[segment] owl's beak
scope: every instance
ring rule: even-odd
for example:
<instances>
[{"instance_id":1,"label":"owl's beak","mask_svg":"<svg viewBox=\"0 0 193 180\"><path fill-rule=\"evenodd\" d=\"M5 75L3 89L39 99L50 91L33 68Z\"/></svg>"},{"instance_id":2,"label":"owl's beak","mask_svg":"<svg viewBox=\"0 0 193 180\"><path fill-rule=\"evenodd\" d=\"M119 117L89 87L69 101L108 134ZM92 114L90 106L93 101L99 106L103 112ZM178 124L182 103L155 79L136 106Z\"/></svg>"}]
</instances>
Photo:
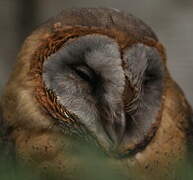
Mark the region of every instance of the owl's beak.
<instances>
[{"instance_id":1,"label":"owl's beak","mask_svg":"<svg viewBox=\"0 0 193 180\"><path fill-rule=\"evenodd\" d=\"M118 146L120 144L124 134L125 130L125 118L124 113L121 113L120 117L113 119L113 121L109 123L107 123L105 127L104 127L107 134L110 140L112 141L114 148Z\"/></svg>"},{"instance_id":2,"label":"owl's beak","mask_svg":"<svg viewBox=\"0 0 193 180\"><path fill-rule=\"evenodd\" d=\"M108 153L114 153L121 143L123 138L126 127L126 123L124 111L120 111L122 112L117 112L113 114L109 113L109 117L103 117L103 119L101 119L102 128L101 131L95 132L95 136L99 145Z\"/></svg>"}]
</instances>

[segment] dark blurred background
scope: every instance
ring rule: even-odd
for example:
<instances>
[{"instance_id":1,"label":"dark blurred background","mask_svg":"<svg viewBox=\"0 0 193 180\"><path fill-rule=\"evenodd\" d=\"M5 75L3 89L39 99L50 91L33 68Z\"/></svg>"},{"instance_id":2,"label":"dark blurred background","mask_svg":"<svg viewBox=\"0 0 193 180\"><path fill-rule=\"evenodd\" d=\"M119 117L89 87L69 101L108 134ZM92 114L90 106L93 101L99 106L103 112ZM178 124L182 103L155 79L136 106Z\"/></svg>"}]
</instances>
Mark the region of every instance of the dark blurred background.
<instances>
[{"instance_id":1,"label":"dark blurred background","mask_svg":"<svg viewBox=\"0 0 193 180\"><path fill-rule=\"evenodd\" d=\"M111 7L126 11L131 13L145 21L149 25L151 26L158 36L160 40L165 46L167 50L168 60L168 66L173 77L180 85L184 91L193 106L193 34L193 0L115 0L49 0L0 0L0 94L2 93L2 89L6 82L13 66L18 52L25 37L40 24L52 16L57 15L63 8L80 7Z\"/></svg>"}]
</instances>

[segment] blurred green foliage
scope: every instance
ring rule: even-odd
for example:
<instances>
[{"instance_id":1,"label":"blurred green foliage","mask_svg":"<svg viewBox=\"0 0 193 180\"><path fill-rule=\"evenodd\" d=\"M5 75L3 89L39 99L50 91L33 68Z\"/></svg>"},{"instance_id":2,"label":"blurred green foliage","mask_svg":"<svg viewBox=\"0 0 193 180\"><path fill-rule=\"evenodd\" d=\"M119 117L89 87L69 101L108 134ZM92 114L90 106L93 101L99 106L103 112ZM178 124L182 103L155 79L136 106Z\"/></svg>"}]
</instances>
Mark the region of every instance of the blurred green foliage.
<instances>
[{"instance_id":1,"label":"blurred green foliage","mask_svg":"<svg viewBox=\"0 0 193 180\"><path fill-rule=\"evenodd\" d=\"M124 180L128 179L128 178L121 176L119 172L115 171L112 171L112 170L106 162L106 155L93 149L92 149L83 147L79 149L79 155L81 154L82 159L80 159L82 162L84 167L87 167L83 173L81 169L78 173L78 180ZM1 143L0 148L1 152L0 161L0 180L41 180L45 178L40 177L36 171L32 168L29 169L20 164L14 160L14 154L8 153L7 149L3 143ZM191 165L191 163L186 163L179 167L182 167L176 170L176 172L170 172L174 174L171 174L173 178L170 180L193 180L193 168ZM51 176L46 176L45 180L53 180L58 179L54 176L50 175Z\"/></svg>"},{"instance_id":2,"label":"blurred green foliage","mask_svg":"<svg viewBox=\"0 0 193 180\"><path fill-rule=\"evenodd\" d=\"M111 170L109 166L106 162L106 158L105 154L102 153L95 150L95 149L82 147L81 149L80 147L77 157L82 157L78 159L81 163L82 167L86 167L83 173L82 169L76 171L78 179L83 180L115 180L126 180L126 178L120 175L119 172L113 171ZM30 169L25 167L14 159L14 154L11 154L9 150L8 151L5 147L3 143L1 143L0 148L1 155L0 158L0 180L40 180L44 179L49 180L62 179L60 178L56 178L56 176L51 174L43 178L43 177L38 176L38 172L34 168L30 168ZM72 152L73 154L76 152Z\"/></svg>"}]
</instances>

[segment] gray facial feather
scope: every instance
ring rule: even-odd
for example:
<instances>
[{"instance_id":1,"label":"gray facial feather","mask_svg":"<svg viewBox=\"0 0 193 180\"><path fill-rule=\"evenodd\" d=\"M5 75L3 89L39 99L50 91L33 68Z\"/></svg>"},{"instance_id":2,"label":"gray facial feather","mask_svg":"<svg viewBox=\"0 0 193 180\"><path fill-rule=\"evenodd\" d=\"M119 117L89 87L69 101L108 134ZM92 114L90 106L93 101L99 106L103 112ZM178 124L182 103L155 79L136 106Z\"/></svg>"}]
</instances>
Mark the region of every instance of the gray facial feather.
<instances>
[{"instance_id":1,"label":"gray facial feather","mask_svg":"<svg viewBox=\"0 0 193 180\"><path fill-rule=\"evenodd\" d=\"M147 64L146 50L143 44L142 44L133 45L133 46L127 50L125 51L128 51L124 54L124 58L123 58L127 65L127 67L125 70L126 75L130 80L131 84L132 82L133 87L140 88L143 78L145 70L146 70Z\"/></svg>"},{"instance_id":2,"label":"gray facial feather","mask_svg":"<svg viewBox=\"0 0 193 180\"><path fill-rule=\"evenodd\" d=\"M125 138L125 142L131 141L131 139L135 139L135 141L145 135L147 131L151 126L154 121L156 121L157 114L159 111L161 103L161 98L163 90L164 72L164 67L161 61L161 58L158 52L155 48L151 47L141 44L136 44L131 47L125 50L123 59L127 66L125 70L126 75L130 81L131 85L133 85L136 89L135 102L131 104L130 108L134 110L134 113L130 114L131 118L130 126L136 127L134 129L130 129L130 131L127 131Z\"/></svg>"},{"instance_id":3,"label":"gray facial feather","mask_svg":"<svg viewBox=\"0 0 193 180\"><path fill-rule=\"evenodd\" d=\"M79 117L81 122L90 130L95 134L104 138L104 126L101 126L101 120L103 125L105 121L105 130L114 141L117 141L117 136L114 129L114 122L117 120L120 128L119 132L123 133L123 129L125 125L125 120L122 101L122 96L125 84L125 79L123 70L121 66L121 62L119 49L117 43L105 36L99 35L86 35L88 36L81 37L75 41L66 45L56 53L50 56L48 60L44 62L43 73L43 79L47 88L53 90L57 96L59 103L66 107L69 111L74 113ZM97 82L97 87L93 84L83 79L71 67L75 68L80 66L84 66L94 73L93 77L96 84ZM107 112L105 117L101 117L99 110Z\"/></svg>"}]
</instances>

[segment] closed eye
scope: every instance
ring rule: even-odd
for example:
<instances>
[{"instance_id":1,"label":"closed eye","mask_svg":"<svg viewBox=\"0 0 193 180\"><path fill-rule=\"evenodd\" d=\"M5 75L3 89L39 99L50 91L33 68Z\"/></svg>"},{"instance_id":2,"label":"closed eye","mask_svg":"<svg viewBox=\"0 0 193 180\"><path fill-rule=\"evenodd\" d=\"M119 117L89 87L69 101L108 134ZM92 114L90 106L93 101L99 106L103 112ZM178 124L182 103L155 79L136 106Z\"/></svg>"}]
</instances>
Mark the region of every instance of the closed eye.
<instances>
[{"instance_id":1,"label":"closed eye","mask_svg":"<svg viewBox=\"0 0 193 180\"><path fill-rule=\"evenodd\" d=\"M151 83L152 83L157 80L157 78L155 74L152 74L149 73L145 74L144 78L143 83L145 86L150 84Z\"/></svg>"},{"instance_id":2,"label":"closed eye","mask_svg":"<svg viewBox=\"0 0 193 180\"><path fill-rule=\"evenodd\" d=\"M147 86L152 85L156 83L160 84L162 82L163 78L164 70L160 60L155 61L155 59L153 63L153 60L152 60L145 72L143 82L144 85Z\"/></svg>"},{"instance_id":3,"label":"closed eye","mask_svg":"<svg viewBox=\"0 0 193 180\"><path fill-rule=\"evenodd\" d=\"M76 74L82 78L83 79L87 81L91 82L93 78L93 73L88 67L84 66L79 66L71 68L76 72Z\"/></svg>"}]
</instances>

